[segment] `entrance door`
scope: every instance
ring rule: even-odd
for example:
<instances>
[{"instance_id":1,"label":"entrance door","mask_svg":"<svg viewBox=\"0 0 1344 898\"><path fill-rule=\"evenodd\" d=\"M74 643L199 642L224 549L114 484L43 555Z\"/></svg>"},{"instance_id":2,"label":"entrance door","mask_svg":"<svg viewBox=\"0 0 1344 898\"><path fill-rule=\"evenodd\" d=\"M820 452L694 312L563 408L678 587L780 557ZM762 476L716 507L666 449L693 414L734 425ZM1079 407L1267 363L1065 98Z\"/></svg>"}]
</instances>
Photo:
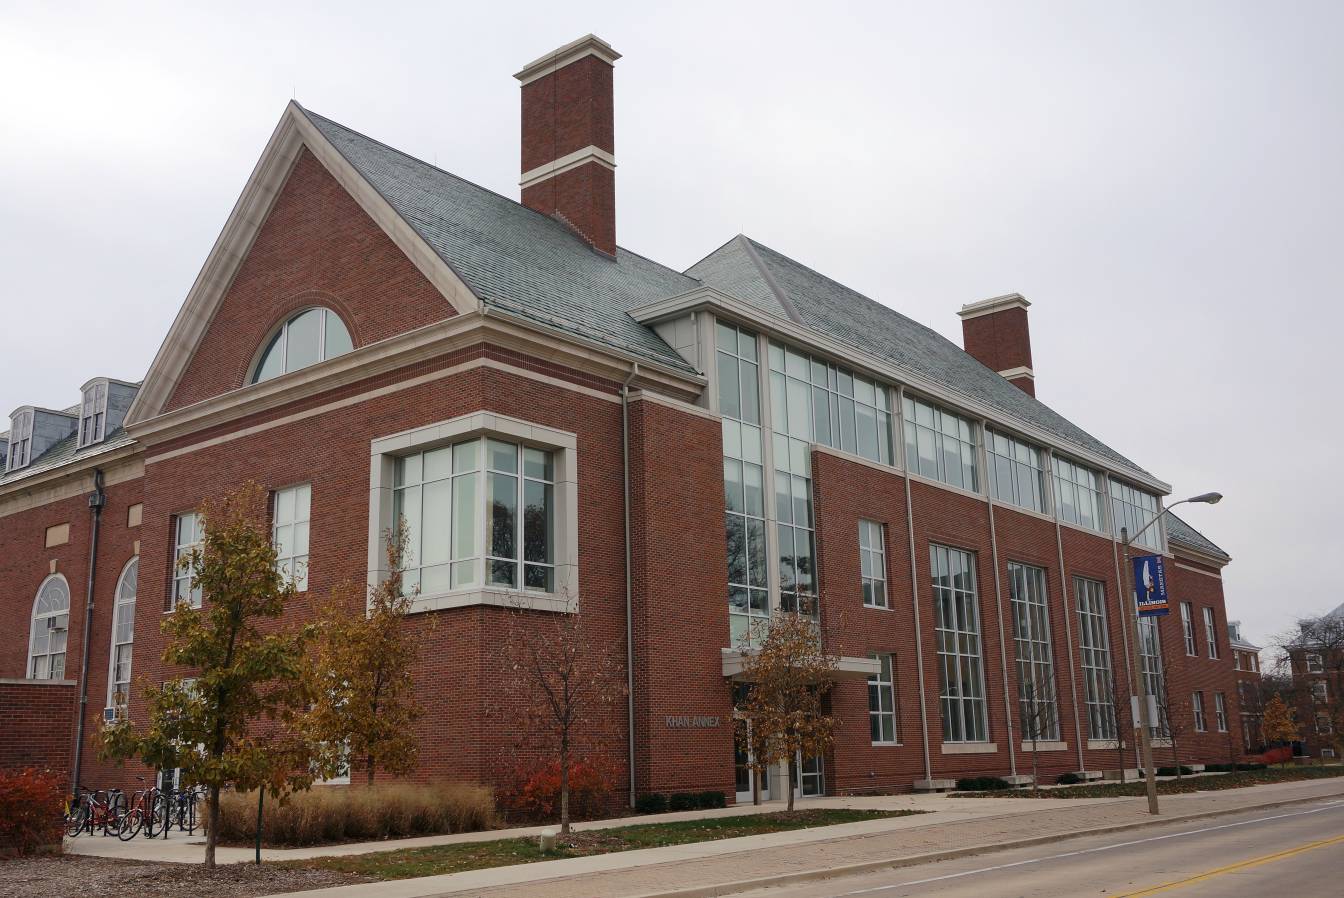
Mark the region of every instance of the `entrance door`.
<instances>
[{"instance_id":1,"label":"entrance door","mask_svg":"<svg viewBox=\"0 0 1344 898\"><path fill-rule=\"evenodd\" d=\"M753 793L751 761L751 755L743 746L743 738L749 730L750 723L743 719L734 720L735 728L734 753L736 788L736 802L740 804L753 802ZM761 800L769 800L769 769L761 771Z\"/></svg>"},{"instance_id":2,"label":"entrance door","mask_svg":"<svg viewBox=\"0 0 1344 898\"><path fill-rule=\"evenodd\" d=\"M824 781L824 759L820 756L803 759L800 757L798 764L798 784L795 797L817 797L825 794Z\"/></svg>"}]
</instances>

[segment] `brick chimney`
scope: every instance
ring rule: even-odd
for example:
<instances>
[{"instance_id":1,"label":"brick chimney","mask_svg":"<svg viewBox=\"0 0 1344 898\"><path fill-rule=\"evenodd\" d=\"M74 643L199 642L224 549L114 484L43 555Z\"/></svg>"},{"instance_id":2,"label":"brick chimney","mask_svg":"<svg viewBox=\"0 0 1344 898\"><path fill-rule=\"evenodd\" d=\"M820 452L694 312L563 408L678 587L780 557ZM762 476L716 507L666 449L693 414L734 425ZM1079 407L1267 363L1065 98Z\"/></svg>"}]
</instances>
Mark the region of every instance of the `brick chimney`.
<instances>
[{"instance_id":1,"label":"brick chimney","mask_svg":"<svg viewBox=\"0 0 1344 898\"><path fill-rule=\"evenodd\" d=\"M522 89L521 156L521 199L526 206L564 221L594 248L613 257L616 251L614 190L613 63L622 55L591 33L532 62L515 75Z\"/></svg>"},{"instance_id":2,"label":"brick chimney","mask_svg":"<svg viewBox=\"0 0 1344 898\"><path fill-rule=\"evenodd\" d=\"M962 321L964 351L1030 395L1035 396L1027 309L1031 303L1019 294L1014 293L965 305L958 314Z\"/></svg>"}]
</instances>

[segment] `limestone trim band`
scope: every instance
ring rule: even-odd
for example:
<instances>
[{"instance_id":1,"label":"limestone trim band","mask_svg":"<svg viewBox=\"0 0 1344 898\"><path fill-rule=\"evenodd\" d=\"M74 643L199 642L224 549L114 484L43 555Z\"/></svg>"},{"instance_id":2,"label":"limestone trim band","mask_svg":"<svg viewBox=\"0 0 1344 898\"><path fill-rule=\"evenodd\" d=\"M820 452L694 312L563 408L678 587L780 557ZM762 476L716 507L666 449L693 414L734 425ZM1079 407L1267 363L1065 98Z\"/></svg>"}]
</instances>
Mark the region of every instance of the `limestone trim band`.
<instances>
[{"instance_id":1,"label":"limestone trim band","mask_svg":"<svg viewBox=\"0 0 1344 898\"><path fill-rule=\"evenodd\" d=\"M590 162L595 163L613 171L617 168L614 155L594 145L589 145L524 173L520 177L520 186L525 189L562 173L572 170Z\"/></svg>"}]
</instances>

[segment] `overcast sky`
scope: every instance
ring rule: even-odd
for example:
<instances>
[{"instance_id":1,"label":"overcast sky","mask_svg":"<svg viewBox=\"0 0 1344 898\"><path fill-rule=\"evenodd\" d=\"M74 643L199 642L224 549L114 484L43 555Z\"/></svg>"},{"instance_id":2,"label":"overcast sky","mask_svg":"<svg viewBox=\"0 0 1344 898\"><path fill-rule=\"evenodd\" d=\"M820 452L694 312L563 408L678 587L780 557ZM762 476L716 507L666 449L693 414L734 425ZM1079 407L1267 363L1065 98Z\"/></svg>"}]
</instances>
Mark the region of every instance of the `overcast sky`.
<instances>
[{"instance_id":1,"label":"overcast sky","mask_svg":"<svg viewBox=\"0 0 1344 898\"><path fill-rule=\"evenodd\" d=\"M694 4L503 3L231 3L192 13L185 5L0 3L0 415L22 404L67 407L90 376L141 379L288 99L504 194L517 197L519 88L511 75L530 60L591 30L625 55L616 65L618 235L621 245L682 269L741 231L959 340L959 305L1015 290L1029 297L1038 397L1173 485L1177 496L1218 488L1228 496L1220 506L1190 508L1186 518L1235 557L1225 581L1229 615L1263 641L1300 615L1340 604L1337 515L1344 502L1340 422L1344 161L1344 4L1278 3Z\"/></svg>"}]
</instances>

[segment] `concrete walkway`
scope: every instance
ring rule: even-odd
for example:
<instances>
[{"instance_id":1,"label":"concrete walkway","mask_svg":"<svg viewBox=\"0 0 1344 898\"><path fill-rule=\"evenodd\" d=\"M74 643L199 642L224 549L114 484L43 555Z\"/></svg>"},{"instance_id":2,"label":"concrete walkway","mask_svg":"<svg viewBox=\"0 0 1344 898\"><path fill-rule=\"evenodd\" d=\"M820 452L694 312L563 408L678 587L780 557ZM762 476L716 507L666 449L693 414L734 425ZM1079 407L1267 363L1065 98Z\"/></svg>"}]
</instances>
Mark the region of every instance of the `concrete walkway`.
<instances>
[{"instance_id":1,"label":"concrete walkway","mask_svg":"<svg viewBox=\"0 0 1344 898\"><path fill-rule=\"evenodd\" d=\"M951 858L1005 848L1050 842L1084 834L1105 832L1299 802L1344 799L1344 777L1163 797L1160 817L1149 816L1144 798L1081 800L1009 799L951 799L938 796L905 796L877 799L829 799L864 803L843 805L876 807L878 802L943 803L931 814L708 842L504 867L455 874L333 888L300 893L307 898L411 898L468 894L517 898L705 898L753 888Z\"/></svg>"}]
</instances>

